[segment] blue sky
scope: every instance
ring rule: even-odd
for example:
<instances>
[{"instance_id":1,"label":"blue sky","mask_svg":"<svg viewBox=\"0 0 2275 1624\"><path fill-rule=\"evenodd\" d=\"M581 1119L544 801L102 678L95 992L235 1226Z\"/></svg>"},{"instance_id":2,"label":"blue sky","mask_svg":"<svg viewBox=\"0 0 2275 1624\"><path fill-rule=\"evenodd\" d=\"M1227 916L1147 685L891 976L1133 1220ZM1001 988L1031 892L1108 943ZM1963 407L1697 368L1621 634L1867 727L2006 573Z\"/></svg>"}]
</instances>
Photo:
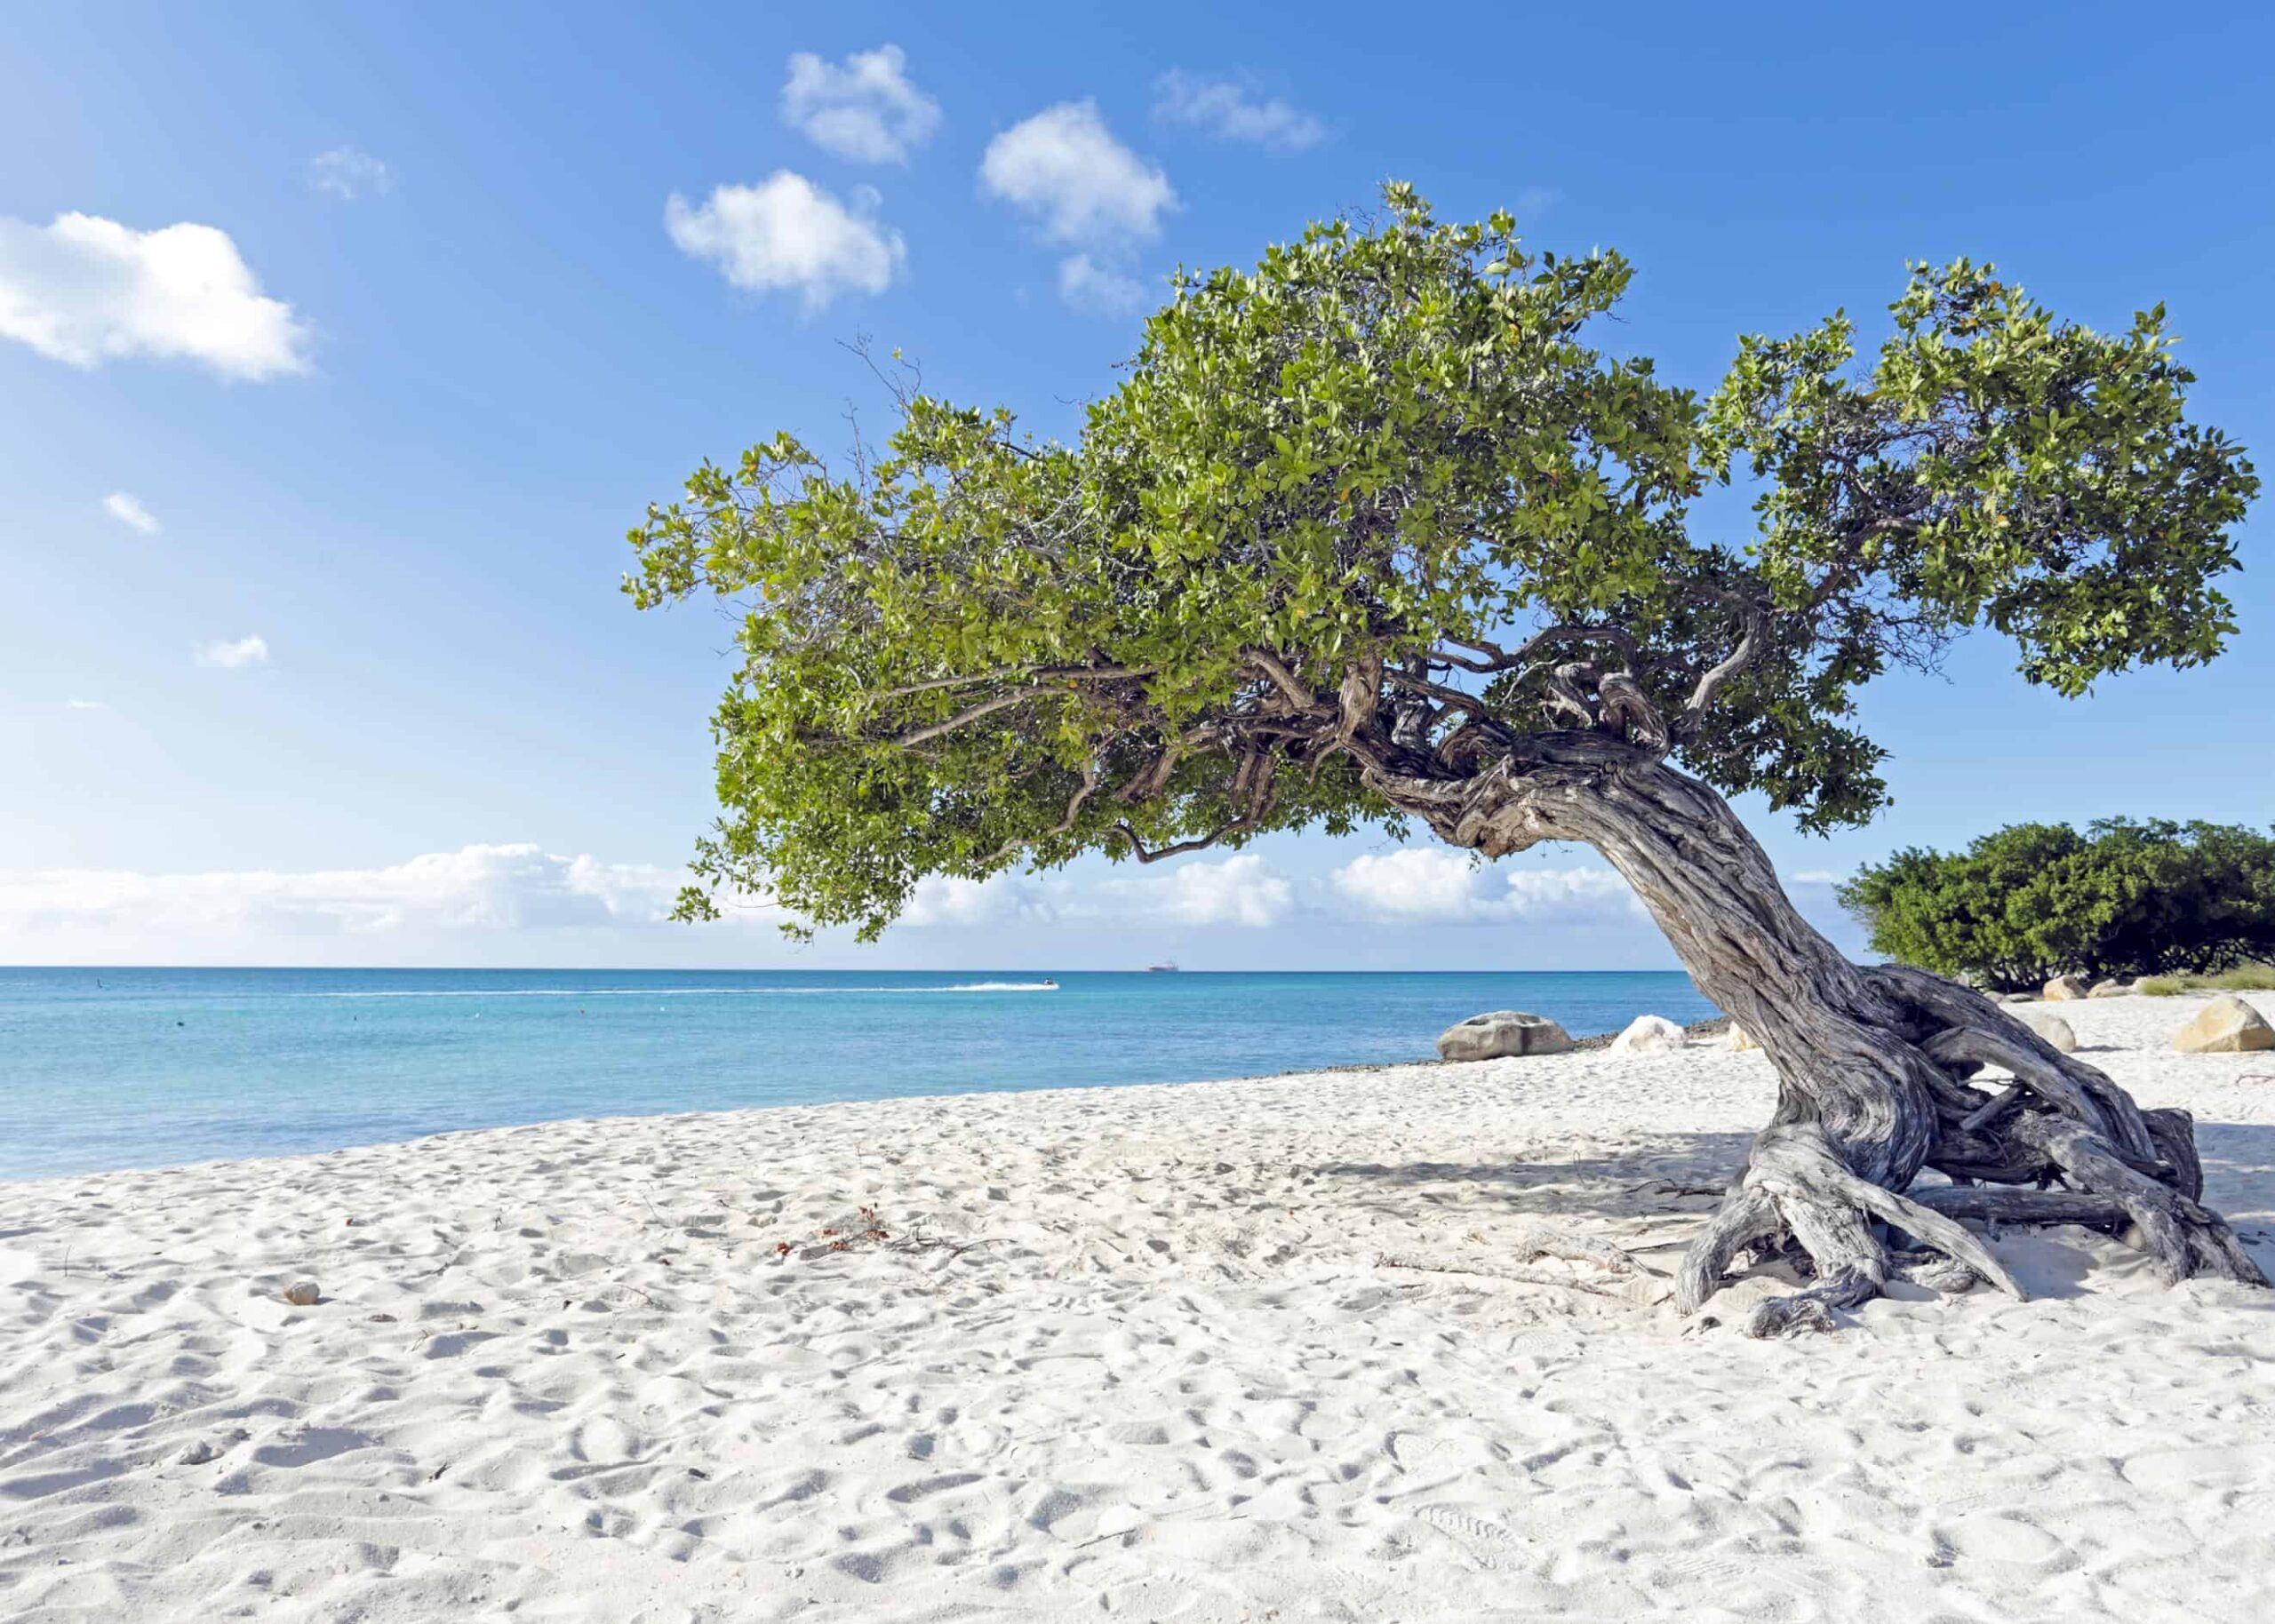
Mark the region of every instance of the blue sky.
<instances>
[{"instance_id":1,"label":"blue sky","mask_svg":"<svg viewBox=\"0 0 2275 1624\"><path fill-rule=\"evenodd\" d=\"M723 459L781 426L834 444L850 401L882 426L883 403L842 342L862 333L921 358L928 387L1064 432L1133 347L1138 314L1175 266L1246 261L1312 218L1366 206L1385 178L1411 179L1450 218L1510 205L1539 246L1621 248L1640 270L1623 322L1602 338L1709 387L1742 330L1793 330L1844 305L1872 328L1912 258L1989 257L2068 316L2107 327L2161 298L2199 374L2195 412L2263 450L2275 436L2268 14L2252 6L2130 7L1444 6L1391 34L1379 7L26 7L0 39L0 959L24 961L1114 966L1170 953L1190 966L1556 967L1672 962L1585 850L1538 850L1481 877L1369 840L1283 840L1142 873L1101 863L978 894L942 887L878 948L787 946L762 918L698 931L657 924L655 905L711 811L706 717L723 679L724 625L702 610L638 617L617 593L627 527L706 456ZM2275 588L2255 567L2233 580L2245 632L2220 665L2120 680L2076 705L2025 689L1992 639L1963 647L1944 677L1889 680L1867 700L1897 801L1874 825L1820 841L1745 808L1806 907L1837 924L1822 878L1908 843L1953 843L2005 821L2127 813L2266 822Z\"/></svg>"}]
</instances>

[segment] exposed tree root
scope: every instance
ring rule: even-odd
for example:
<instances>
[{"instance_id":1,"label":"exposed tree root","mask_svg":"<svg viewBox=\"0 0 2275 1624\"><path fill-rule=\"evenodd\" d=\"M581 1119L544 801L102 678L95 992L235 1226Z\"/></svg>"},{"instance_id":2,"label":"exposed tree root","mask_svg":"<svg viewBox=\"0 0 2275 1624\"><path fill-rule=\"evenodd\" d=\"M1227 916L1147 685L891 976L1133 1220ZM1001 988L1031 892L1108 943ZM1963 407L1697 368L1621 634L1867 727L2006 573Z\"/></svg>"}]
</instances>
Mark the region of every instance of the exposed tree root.
<instances>
[{"instance_id":1,"label":"exposed tree root","mask_svg":"<svg viewBox=\"0 0 2275 1624\"><path fill-rule=\"evenodd\" d=\"M1367 783L1451 844L1498 857L1550 840L1592 845L1630 882L1700 989L1755 1038L1777 1070L1780 1098L1740 1177L1692 1242L1678 1270L1676 1302L1687 1312L1710 1299L1742 1254L1784 1250L1815 1278L1804 1291L1758 1308L1748 1328L1760 1336L1825 1326L1900 1276L1950 1289L1983 1279L2020 1296L2018 1286L1961 1221L2093 1224L2142 1247L2167 1281L2198 1277L2268 1284L2223 1220L2200 1204L2202 1176L2186 1112L2143 1111L2108 1075L2055 1048L1983 994L1915 968L1855 966L1794 911L1764 852L1712 788L1666 766L1658 745L1597 731L1526 736L1489 768L1452 779L1369 765ZM1944 1173L1953 1185L1912 1189L1926 1170ZM1968 1080L1988 1067L2008 1074L1989 1088Z\"/></svg>"},{"instance_id":2,"label":"exposed tree root","mask_svg":"<svg viewBox=\"0 0 2275 1624\"><path fill-rule=\"evenodd\" d=\"M1923 1059L1938 1073L1919 1094L1931 1118L1920 1166L1947 1174L1955 1182L1903 1193L1858 1175L1823 1123L1786 1107L1753 1143L1745 1173L1688 1251L1678 1278L1677 1306L1690 1312L1709 1298L1740 1253L1791 1236L1816 1279L1811 1287L1758 1304L1745 1329L1758 1337L1831 1327L1833 1310L1858 1307L1897 1275L1949 1290L1984 1279L2021 1298L2021 1289L1960 1218L2008 1224L2079 1223L2120 1235L2144 1252L2167 1284L2198 1277L2268 1284L2223 1219L2200 1204L2202 1174L2186 1111L2144 1111L2105 1073L2053 1047L1980 994L1917 970L1884 966L1857 972L1872 1006L1840 1013L1880 1026L1890 1050ZM1926 1255L1895 1260L1874 1222L1926 1248ZM1993 1093L1967 1081L1986 1065L2003 1069L2013 1079ZM1771 1050L1779 1065L1823 1060Z\"/></svg>"},{"instance_id":3,"label":"exposed tree root","mask_svg":"<svg viewBox=\"0 0 2275 1624\"><path fill-rule=\"evenodd\" d=\"M1820 1128L1811 1124L1775 1124L1756 1138L1743 1180L1682 1260L1675 1301L1684 1312L1693 1311L1712 1294L1737 1251L1779 1231L1790 1233L1814 1268L1818 1283L1807 1290L1759 1304L1747 1325L1749 1335L1772 1336L1830 1326L1829 1310L1856 1307L1880 1294L1892 1270L1892 1259L1871 1225L1874 1219L1901 1229L1974 1278L1986 1279L2019 1299L2024 1293L1979 1240L1952 1218L1849 1173ZM1937 1270L1934 1278L1955 1282L1958 1276Z\"/></svg>"}]
</instances>

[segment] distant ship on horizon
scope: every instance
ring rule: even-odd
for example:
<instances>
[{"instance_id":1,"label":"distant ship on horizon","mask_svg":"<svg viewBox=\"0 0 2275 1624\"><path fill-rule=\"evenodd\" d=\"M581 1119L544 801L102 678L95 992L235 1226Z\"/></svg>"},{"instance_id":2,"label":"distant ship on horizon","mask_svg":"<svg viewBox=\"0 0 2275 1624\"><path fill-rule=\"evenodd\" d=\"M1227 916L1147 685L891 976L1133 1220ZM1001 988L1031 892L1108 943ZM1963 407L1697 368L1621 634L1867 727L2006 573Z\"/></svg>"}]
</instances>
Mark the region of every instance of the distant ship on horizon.
<instances>
[{"instance_id":1,"label":"distant ship on horizon","mask_svg":"<svg viewBox=\"0 0 2275 1624\"><path fill-rule=\"evenodd\" d=\"M1147 973L1171 973L1178 971L1179 967L1174 961L1166 961L1160 964L1150 965L1145 967Z\"/></svg>"}]
</instances>

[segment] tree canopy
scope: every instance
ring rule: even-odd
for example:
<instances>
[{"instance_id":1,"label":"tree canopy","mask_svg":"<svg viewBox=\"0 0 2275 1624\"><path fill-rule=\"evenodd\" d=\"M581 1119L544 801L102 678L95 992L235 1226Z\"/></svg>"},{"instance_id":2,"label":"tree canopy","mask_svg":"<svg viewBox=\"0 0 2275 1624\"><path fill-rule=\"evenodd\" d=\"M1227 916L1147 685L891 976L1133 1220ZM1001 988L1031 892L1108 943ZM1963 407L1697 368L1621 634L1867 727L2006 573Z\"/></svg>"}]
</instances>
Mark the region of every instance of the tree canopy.
<instances>
[{"instance_id":1,"label":"tree canopy","mask_svg":"<svg viewBox=\"0 0 2275 1624\"><path fill-rule=\"evenodd\" d=\"M1303 826L1402 825L1385 773L1459 778L1543 736L1610 737L1735 792L1759 791L1814 830L1867 817L1885 799L1878 748L1855 727L1856 690L1893 664L1930 665L1962 630L1990 626L2016 643L2024 676L2071 696L2133 665L2207 660L2234 628L2216 577L2236 563L2229 533L2257 487L2238 447L2184 418L2185 370L2156 307L2111 336L2060 320L1985 266L1915 267L1870 366L1842 314L1794 338L1743 338L1728 376L1704 399L1601 342L1631 269L1616 253L1530 253L1505 212L1478 224L1441 224L1409 187L1391 186L1379 219L1317 224L1249 269L1180 275L1116 387L1095 401L1072 444L1024 435L1010 412L950 404L898 373L892 434L831 465L787 433L690 478L682 500L649 509L627 587L642 608L714 593L739 615L739 666L714 718L722 816L682 908L701 915L718 888L767 891L809 924L882 928L928 873L974 878L1098 850L1145 859ZM1703 490L1728 482L1758 491L1751 535L1700 536L1689 511Z\"/></svg>"},{"instance_id":2,"label":"tree canopy","mask_svg":"<svg viewBox=\"0 0 2275 1624\"><path fill-rule=\"evenodd\" d=\"M1868 927L1872 948L1891 958L2006 990L2034 989L2059 973L2102 976L2223 970L2251 960L2275 959L2275 838L2240 825L2117 819L2096 821L2084 834L2064 824L2016 824L1976 839L1960 854L1912 848L1860 871L1839 893L1842 904Z\"/></svg>"}]
</instances>

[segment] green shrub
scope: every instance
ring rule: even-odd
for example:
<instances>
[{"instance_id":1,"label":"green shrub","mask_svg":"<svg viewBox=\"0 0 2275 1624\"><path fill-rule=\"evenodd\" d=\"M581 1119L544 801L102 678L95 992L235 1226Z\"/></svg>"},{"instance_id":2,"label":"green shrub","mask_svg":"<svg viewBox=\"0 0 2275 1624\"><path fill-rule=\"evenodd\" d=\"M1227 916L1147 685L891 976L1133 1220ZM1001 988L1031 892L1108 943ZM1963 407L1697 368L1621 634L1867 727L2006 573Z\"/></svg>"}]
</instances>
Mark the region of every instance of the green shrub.
<instances>
[{"instance_id":1,"label":"green shrub","mask_svg":"<svg viewBox=\"0 0 2275 1624\"><path fill-rule=\"evenodd\" d=\"M2185 975L2149 977L2137 983L2136 991L2147 996L2171 996L2198 991L2275 991L2275 964L2250 964L2215 975Z\"/></svg>"},{"instance_id":2,"label":"green shrub","mask_svg":"<svg viewBox=\"0 0 2275 1624\"><path fill-rule=\"evenodd\" d=\"M2111 818L2095 823L2083 833L2063 824L2015 824L1977 839L1962 854L1910 848L1861 871L1838 892L1842 904L1867 926L1872 948L1888 957L2005 990L2032 989L2055 975L2203 978L2275 956L2275 840L2247 827ZM2247 973L2271 978L2236 983L2250 987L2275 985L2275 974L2258 965Z\"/></svg>"}]
</instances>

